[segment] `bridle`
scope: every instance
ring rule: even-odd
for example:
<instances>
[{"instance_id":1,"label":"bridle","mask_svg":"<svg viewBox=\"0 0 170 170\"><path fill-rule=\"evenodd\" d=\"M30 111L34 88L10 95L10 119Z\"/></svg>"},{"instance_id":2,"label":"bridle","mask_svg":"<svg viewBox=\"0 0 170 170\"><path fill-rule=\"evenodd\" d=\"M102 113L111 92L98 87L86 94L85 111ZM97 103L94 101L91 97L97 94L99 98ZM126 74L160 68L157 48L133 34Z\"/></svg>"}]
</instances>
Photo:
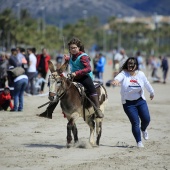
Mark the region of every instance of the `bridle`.
<instances>
[{"instance_id":1,"label":"bridle","mask_svg":"<svg viewBox=\"0 0 170 170\"><path fill-rule=\"evenodd\" d=\"M64 96L71 86L72 82L71 82L68 88L64 90L64 92L59 95L58 95L56 91L55 94L52 98L49 94L49 97L47 97L51 100L42 105L37 108L40 108L46 106L48 104L55 102L57 102ZM50 75L48 79L48 85L50 88L50 83L51 77L50 79L51 75ZM54 75L52 75L53 78L56 82L56 79ZM59 81L59 83L62 83L62 81ZM54 97L56 97L55 101L54 98ZM59 76L62 77L62 75ZM55 93L53 92L52 92L53 94ZM49 92L50 94L50 89Z\"/></svg>"},{"instance_id":2,"label":"bridle","mask_svg":"<svg viewBox=\"0 0 170 170\"><path fill-rule=\"evenodd\" d=\"M61 99L62 99L62 98L67 92L70 88L72 84L73 80L73 78L69 75L71 74L67 74L68 79L67 77L66 80L67 78L70 82L71 81L68 87L64 89L64 87L62 87L63 92L60 94L59 95L59 90L61 91L61 89L58 89L55 93L56 94L52 97L56 97L55 101L56 99L57 101ZM64 82L65 83L63 80L58 81L57 78L58 77L60 77L61 80L62 76L64 78L63 74L59 75L58 74L56 78L56 75L52 74L51 73L52 78L50 76L49 79L53 79L55 80L55 86L59 86L58 87L62 85L63 83ZM55 92L53 91L50 93L54 93ZM59 84L61 85L56 85Z\"/></svg>"}]
</instances>

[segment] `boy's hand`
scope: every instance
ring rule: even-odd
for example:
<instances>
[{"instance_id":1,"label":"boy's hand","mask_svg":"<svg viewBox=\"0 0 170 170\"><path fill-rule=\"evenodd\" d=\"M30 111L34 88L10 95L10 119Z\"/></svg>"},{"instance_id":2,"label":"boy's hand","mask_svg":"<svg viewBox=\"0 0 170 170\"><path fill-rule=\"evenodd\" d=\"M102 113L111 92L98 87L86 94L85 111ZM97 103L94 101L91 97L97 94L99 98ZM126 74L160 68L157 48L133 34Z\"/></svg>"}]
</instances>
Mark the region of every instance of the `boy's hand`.
<instances>
[{"instance_id":1,"label":"boy's hand","mask_svg":"<svg viewBox=\"0 0 170 170\"><path fill-rule=\"evenodd\" d=\"M71 74L71 75L73 79L76 75L76 73L74 72L72 73Z\"/></svg>"},{"instance_id":2,"label":"boy's hand","mask_svg":"<svg viewBox=\"0 0 170 170\"><path fill-rule=\"evenodd\" d=\"M64 57L65 61L69 61L70 59L70 57L68 55L64 54Z\"/></svg>"}]
</instances>

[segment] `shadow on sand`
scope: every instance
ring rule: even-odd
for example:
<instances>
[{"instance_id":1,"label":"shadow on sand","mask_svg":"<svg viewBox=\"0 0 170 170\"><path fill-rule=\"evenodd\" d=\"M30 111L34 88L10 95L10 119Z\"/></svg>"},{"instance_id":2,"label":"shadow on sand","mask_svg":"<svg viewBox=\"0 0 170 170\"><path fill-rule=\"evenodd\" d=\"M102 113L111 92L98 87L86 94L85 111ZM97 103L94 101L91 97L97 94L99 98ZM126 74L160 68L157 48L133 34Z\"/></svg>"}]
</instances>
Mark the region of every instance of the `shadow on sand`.
<instances>
[{"instance_id":1,"label":"shadow on sand","mask_svg":"<svg viewBox=\"0 0 170 170\"><path fill-rule=\"evenodd\" d=\"M44 144L23 144L27 147L34 148L54 148L61 149L66 148L66 145L58 145Z\"/></svg>"},{"instance_id":2,"label":"shadow on sand","mask_svg":"<svg viewBox=\"0 0 170 170\"><path fill-rule=\"evenodd\" d=\"M122 142L117 142L116 145L111 146L105 145L100 145L103 146L112 147L125 148L133 148L135 147L127 144L128 143Z\"/></svg>"}]
</instances>

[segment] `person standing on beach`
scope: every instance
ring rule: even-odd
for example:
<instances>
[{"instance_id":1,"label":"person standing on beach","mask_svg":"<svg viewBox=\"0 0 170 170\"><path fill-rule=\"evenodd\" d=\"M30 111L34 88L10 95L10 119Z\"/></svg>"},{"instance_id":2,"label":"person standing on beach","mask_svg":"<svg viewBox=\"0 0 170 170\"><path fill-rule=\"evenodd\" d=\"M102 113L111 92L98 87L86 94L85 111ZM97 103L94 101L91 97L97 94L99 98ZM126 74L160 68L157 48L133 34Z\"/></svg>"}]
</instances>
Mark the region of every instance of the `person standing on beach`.
<instances>
[{"instance_id":1,"label":"person standing on beach","mask_svg":"<svg viewBox=\"0 0 170 170\"><path fill-rule=\"evenodd\" d=\"M42 49L42 53L38 55L37 56L37 62L36 67L39 74L40 72L42 76L45 80L48 72L48 62L51 58L49 54L48 55L47 50L48 49L44 48ZM44 88L45 84L44 81L42 84L40 93L43 93L44 92Z\"/></svg>"},{"instance_id":2,"label":"person standing on beach","mask_svg":"<svg viewBox=\"0 0 170 170\"><path fill-rule=\"evenodd\" d=\"M15 68L14 68L10 70L8 70L12 73L14 85L14 92L13 96L14 100L14 105L13 109L10 110L11 112L15 112L19 111L19 112L23 111L24 105L24 92L28 84L28 78L26 74L25 76L25 70L21 67L17 67Z\"/></svg>"},{"instance_id":3,"label":"person standing on beach","mask_svg":"<svg viewBox=\"0 0 170 170\"><path fill-rule=\"evenodd\" d=\"M151 101L154 97L154 90L143 72L139 70L137 58L131 57L129 57L120 70L120 71L117 76L116 76L112 82L112 84L117 86L121 83L121 98L124 111L128 117L131 123L132 127L132 132L135 139L137 143L137 147L144 147L144 146L141 139L141 132L142 130L143 137L146 141L149 137L147 129L147 128L150 122L150 115L147 103L144 94L144 86L150 94ZM141 120L141 124L140 126L140 122Z\"/></svg>"},{"instance_id":4,"label":"person standing on beach","mask_svg":"<svg viewBox=\"0 0 170 170\"><path fill-rule=\"evenodd\" d=\"M136 56L136 57L138 61L139 66L139 70L143 70L145 67L144 68L143 56L142 56L140 51L137 51Z\"/></svg>"},{"instance_id":5,"label":"person standing on beach","mask_svg":"<svg viewBox=\"0 0 170 170\"><path fill-rule=\"evenodd\" d=\"M32 48L28 48L27 50L29 57L28 56L29 60L28 68L27 72L28 80L28 84L26 90L26 92L31 94L34 95L35 93L35 89L34 80L37 75L36 65L37 61L37 59L32 50Z\"/></svg>"},{"instance_id":6,"label":"person standing on beach","mask_svg":"<svg viewBox=\"0 0 170 170\"><path fill-rule=\"evenodd\" d=\"M106 63L106 59L104 55L101 53L99 53L99 59L96 65L98 65L96 67L98 74L98 79L100 83L103 83L103 75L105 68Z\"/></svg>"},{"instance_id":7,"label":"person standing on beach","mask_svg":"<svg viewBox=\"0 0 170 170\"><path fill-rule=\"evenodd\" d=\"M127 59L128 57L126 54L125 50L122 48L121 48L118 53L115 54L113 62L114 68L113 78L114 77L118 74L118 73L120 69Z\"/></svg>"},{"instance_id":8,"label":"person standing on beach","mask_svg":"<svg viewBox=\"0 0 170 170\"><path fill-rule=\"evenodd\" d=\"M7 58L5 54L6 53L1 53L0 56L0 88L4 88L7 80L7 72L9 63Z\"/></svg>"},{"instance_id":9,"label":"person standing on beach","mask_svg":"<svg viewBox=\"0 0 170 170\"><path fill-rule=\"evenodd\" d=\"M161 66L163 74L163 84L166 84L167 75L169 68L168 60L167 57L163 56L165 57L161 56L159 57L161 61Z\"/></svg>"}]
</instances>

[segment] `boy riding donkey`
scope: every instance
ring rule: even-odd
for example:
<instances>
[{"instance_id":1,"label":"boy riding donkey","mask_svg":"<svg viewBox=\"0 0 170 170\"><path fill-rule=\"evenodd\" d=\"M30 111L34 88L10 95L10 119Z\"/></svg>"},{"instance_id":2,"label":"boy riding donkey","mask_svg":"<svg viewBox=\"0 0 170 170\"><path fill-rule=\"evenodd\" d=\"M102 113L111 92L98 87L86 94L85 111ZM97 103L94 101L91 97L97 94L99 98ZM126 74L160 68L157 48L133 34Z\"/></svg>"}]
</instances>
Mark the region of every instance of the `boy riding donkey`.
<instances>
[{"instance_id":1,"label":"boy riding donkey","mask_svg":"<svg viewBox=\"0 0 170 170\"><path fill-rule=\"evenodd\" d=\"M96 117L103 118L104 116L104 115L100 109L99 99L93 82L92 73L91 69L90 60L89 56L85 53L84 46L81 41L77 38L72 38L68 44L69 51L70 53L70 57L64 54L65 64L68 63L70 64L71 72L71 77L74 78L74 81L81 83L87 90L89 94L90 98L94 105L96 109L95 108L95 113ZM45 111L39 115L38 116L52 119L52 114L59 101L54 101L56 102L51 102ZM50 97L49 98L51 101Z\"/></svg>"}]
</instances>

